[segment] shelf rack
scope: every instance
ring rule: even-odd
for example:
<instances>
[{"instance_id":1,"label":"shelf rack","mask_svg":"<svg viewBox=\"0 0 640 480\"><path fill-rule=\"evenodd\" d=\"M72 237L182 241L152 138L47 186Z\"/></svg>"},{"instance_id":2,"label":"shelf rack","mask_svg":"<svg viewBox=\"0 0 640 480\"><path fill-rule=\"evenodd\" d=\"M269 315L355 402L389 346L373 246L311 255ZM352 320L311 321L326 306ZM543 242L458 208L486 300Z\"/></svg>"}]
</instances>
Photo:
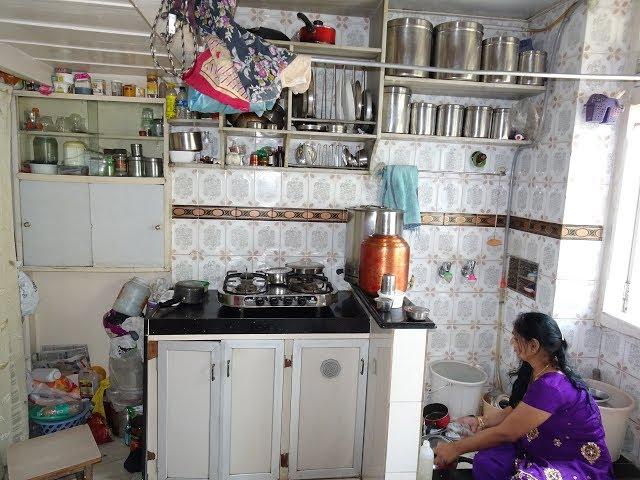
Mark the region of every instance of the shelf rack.
<instances>
[{"instance_id":1,"label":"shelf rack","mask_svg":"<svg viewBox=\"0 0 640 480\"><path fill-rule=\"evenodd\" d=\"M524 140L514 140L500 139L482 138L460 137L436 136L389 133L383 133L379 136L383 140L394 140L420 142L443 143L451 144L454 143L467 145L472 144L516 147L530 145L532 141Z\"/></svg>"},{"instance_id":2,"label":"shelf rack","mask_svg":"<svg viewBox=\"0 0 640 480\"><path fill-rule=\"evenodd\" d=\"M99 176L64 175L54 175L27 173L20 172L16 175L19 180L38 181L72 183L107 184L127 184L150 185L164 185L166 182L164 177L121 177Z\"/></svg>"}]
</instances>

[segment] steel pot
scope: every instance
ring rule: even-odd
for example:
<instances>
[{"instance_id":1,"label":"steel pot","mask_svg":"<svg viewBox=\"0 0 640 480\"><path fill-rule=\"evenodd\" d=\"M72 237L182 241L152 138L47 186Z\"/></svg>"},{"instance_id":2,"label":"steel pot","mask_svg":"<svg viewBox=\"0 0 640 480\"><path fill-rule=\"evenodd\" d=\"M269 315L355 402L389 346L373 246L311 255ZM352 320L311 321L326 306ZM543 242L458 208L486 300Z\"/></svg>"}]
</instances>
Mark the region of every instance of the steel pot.
<instances>
[{"instance_id":1,"label":"steel pot","mask_svg":"<svg viewBox=\"0 0 640 480\"><path fill-rule=\"evenodd\" d=\"M428 21L424 19L412 17L400 18L387 21L386 52L387 56L386 61L389 63L394 63L408 65L429 66L431 60L432 38L433 25ZM388 69L389 75L416 77L428 77L428 72L417 70Z\"/></svg>"},{"instance_id":2,"label":"steel pot","mask_svg":"<svg viewBox=\"0 0 640 480\"><path fill-rule=\"evenodd\" d=\"M518 70L522 72L535 72L542 73L546 72L547 53L545 51L537 50L531 50L520 53L519 59ZM525 85L531 85L540 86L544 85L546 79L542 78L518 77L518 83Z\"/></svg>"},{"instance_id":3,"label":"steel pot","mask_svg":"<svg viewBox=\"0 0 640 480\"><path fill-rule=\"evenodd\" d=\"M409 88L400 86L384 86L382 122L382 131L392 133L408 133L410 120L410 107L411 91Z\"/></svg>"},{"instance_id":4,"label":"steel pot","mask_svg":"<svg viewBox=\"0 0 640 480\"><path fill-rule=\"evenodd\" d=\"M427 431L434 428L437 429L445 429L451 420L448 409L444 404L438 403L432 403L426 405L423 410L423 415Z\"/></svg>"},{"instance_id":5,"label":"steel pot","mask_svg":"<svg viewBox=\"0 0 640 480\"><path fill-rule=\"evenodd\" d=\"M258 271L258 273L263 273L266 275L268 284L273 285L286 285L287 281L286 278L293 270L288 267L273 267Z\"/></svg>"},{"instance_id":6,"label":"steel pot","mask_svg":"<svg viewBox=\"0 0 640 480\"><path fill-rule=\"evenodd\" d=\"M432 63L434 67L476 70L481 66L483 27L480 23L465 21L452 21L437 25L434 30L434 46ZM478 75L470 74L437 73L433 76L437 79L478 81Z\"/></svg>"},{"instance_id":7,"label":"steel pot","mask_svg":"<svg viewBox=\"0 0 640 480\"><path fill-rule=\"evenodd\" d=\"M410 133L420 135L434 135L436 131L437 111L437 105L432 103L424 102L415 102L411 104L410 115Z\"/></svg>"},{"instance_id":8,"label":"steel pot","mask_svg":"<svg viewBox=\"0 0 640 480\"><path fill-rule=\"evenodd\" d=\"M163 171L163 158L159 157L143 157L143 171L145 177L162 177Z\"/></svg>"},{"instance_id":9,"label":"steel pot","mask_svg":"<svg viewBox=\"0 0 640 480\"><path fill-rule=\"evenodd\" d=\"M143 161L144 157L138 156L132 156L127 158L127 175L131 177L144 177L144 168Z\"/></svg>"},{"instance_id":10,"label":"steel pot","mask_svg":"<svg viewBox=\"0 0 640 480\"><path fill-rule=\"evenodd\" d=\"M509 139L511 135L510 114L510 108L497 108L493 110L492 117L490 134L490 138L497 139Z\"/></svg>"},{"instance_id":11,"label":"steel pot","mask_svg":"<svg viewBox=\"0 0 640 480\"><path fill-rule=\"evenodd\" d=\"M463 105L451 104L445 104L438 106L437 119L436 135L442 136L457 137L462 136L464 117L465 109Z\"/></svg>"},{"instance_id":12,"label":"steel pot","mask_svg":"<svg viewBox=\"0 0 640 480\"><path fill-rule=\"evenodd\" d=\"M170 150L189 151L202 151L202 143L201 132L197 131L191 132L176 132L169 135Z\"/></svg>"},{"instance_id":13,"label":"steel pot","mask_svg":"<svg viewBox=\"0 0 640 480\"><path fill-rule=\"evenodd\" d=\"M464 128L464 137L481 138L488 138L490 134L491 123L492 119L492 108L488 106L468 106L465 113Z\"/></svg>"},{"instance_id":14,"label":"steel pot","mask_svg":"<svg viewBox=\"0 0 640 480\"><path fill-rule=\"evenodd\" d=\"M310 274L321 275L323 274L324 266L322 263L310 261L299 261L295 262L290 262L285 264L286 267L290 268L293 274Z\"/></svg>"},{"instance_id":15,"label":"steel pot","mask_svg":"<svg viewBox=\"0 0 640 480\"><path fill-rule=\"evenodd\" d=\"M483 40L482 45L482 70L514 71L518 71L519 42L521 41L516 37L510 36L498 36ZM489 83L516 83L517 77L510 75L484 75L482 81Z\"/></svg>"},{"instance_id":16,"label":"steel pot","mask_svg":"<svg viewBox=\"0 0 640 480\"><path fill-rule=\"evenodd\" d=\"M345 239L345 260L344 277L346 281L353 284L357 284L359 275L360 255L360 248L363 241L370 237L374 233L377 216L379 212L386 210L385 207L370 205L361 206L347 209L347 221ZM399 216L397 220L396 230L402 232L402 220Z\"/></svg>"},{"instance_id":17,"label":"steel pot","mask_svg":"<svg viewBox=\"0 0 640 480\"><path fill-rule=\"evenodd\" d=\"M161 303L157 306L161 308L183 304L192 305L203 303L208 286L208 282L196 280L187 280L183 281L178 281L174 286L174 295L172 299Z\"/></svg>"}]
</instances>

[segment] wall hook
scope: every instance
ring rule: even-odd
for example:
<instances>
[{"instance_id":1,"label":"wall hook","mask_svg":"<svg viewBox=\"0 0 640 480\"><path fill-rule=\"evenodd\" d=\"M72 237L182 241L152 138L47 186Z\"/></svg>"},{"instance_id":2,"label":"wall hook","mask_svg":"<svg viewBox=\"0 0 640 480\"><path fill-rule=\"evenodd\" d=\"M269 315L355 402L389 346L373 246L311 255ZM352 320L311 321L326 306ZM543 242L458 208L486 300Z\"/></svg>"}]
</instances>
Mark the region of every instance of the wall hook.
<instances>
[{"instance_id":1,"label":"wall hook","mask_svg":"<svg viewBox=\"0 0 640 480\"><path fill-rule=\"evenodd\" d=\"M476 265L476 261L474 260L467 260L466 264L462 267L461 272L463 277L469 282L475 282L477 281L477 277L475 275L474 270Z\"/></svg>"},{"instance_id":2,"label":"wall hook","mask_svg":"<svg viewBox=\"0 0 640 480\"><path fill-rule=\"evenodd\" d=\"M453 279L453 275L450 270L451 270L452 263L450 262L444 262L438 269L438 275L444 280L448 283L450 283Z\"/></svg>"}]
</instances>

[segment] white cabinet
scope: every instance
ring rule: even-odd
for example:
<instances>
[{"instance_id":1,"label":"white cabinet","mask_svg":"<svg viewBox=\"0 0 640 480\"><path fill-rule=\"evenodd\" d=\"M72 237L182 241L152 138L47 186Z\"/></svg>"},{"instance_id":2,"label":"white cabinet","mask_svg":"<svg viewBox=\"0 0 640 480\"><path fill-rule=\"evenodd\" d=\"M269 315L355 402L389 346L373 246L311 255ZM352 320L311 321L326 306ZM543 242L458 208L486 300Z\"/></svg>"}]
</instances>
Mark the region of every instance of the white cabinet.
<instances>
[{"instance_id":1,"label":"white cabinet","mask_svg":"<svg viewBox=\"0 0 640 480\"><path fill-rule=\"evenodd\" d=\"M218 479L220 372L220 342L163 341L159 343L158 358L158 480L175 479Z\"/></svg>"},{"instance_id":2,"label":"white cabinet","mask_svg":"<svg viewBox=\"0 0 640 480\"><path fill-rule=\"evenodd\" d=\"M77 182L22 181L20 183L20 196L22 223L22 250L23 264L28 267L148 267L159 268L164 266L165 233L164 216L164 187L160 185L121 184Z\"/></svg>"},{"instance_id":3,"label":"white cabinet","mask_svg":"<svg viewBox=\"0 0 640 480\"><path fill-rule=\"evenodd\" d=\"M29 266L92 266L91 230L89 204L89 185L84 183L62 183L30 181L20 183L20 198L22 222L22 234L23 264Z\"/></svg>"},{"instance_id":4,"label":"white cabinet","mask_svg":"<svg viewBox=\"0 0 640 480\"><path fill-rule=\"evenodd\" d=\"M221 480L277 480L279 476L279 463L281 428L284 344L279 340L238 340L236 341L223 341L223 377L222 381L223 395L221 414L222 418L221 455Z\"/></svg>"},{"instance_id":5,"label":"white cabinet","mask_svg":"<svg viewBox=\"0 0 640 480\"><path fill-rule=\"evenodd\" d=\"M90 184L90 203L92 231L93 261L94 266L105 266L160 267L164 265L163 192L163 185L100 184Z\"/></svg>"},{"instance_id":6,"label":"white cabinet","mask_svg":"<svg viewBox=\"0 0 640 480\"><path fill-rule=\"evenodd\" d=\"M289 466L289 478L296 479L359 477L361 472L366 389L368 340L296 340L294 344L292 384Z\"/></svg>"}]
</instances>

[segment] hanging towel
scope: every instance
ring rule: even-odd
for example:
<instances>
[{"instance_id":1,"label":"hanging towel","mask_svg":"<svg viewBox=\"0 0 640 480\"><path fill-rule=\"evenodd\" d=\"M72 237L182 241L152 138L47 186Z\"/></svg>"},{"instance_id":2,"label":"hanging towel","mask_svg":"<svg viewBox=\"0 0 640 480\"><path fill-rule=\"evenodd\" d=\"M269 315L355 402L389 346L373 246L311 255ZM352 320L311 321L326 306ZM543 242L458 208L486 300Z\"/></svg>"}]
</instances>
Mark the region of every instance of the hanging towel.
<instances>
[{"instance_id":1,"label":"hanging towel","mask_svg":"<svg viewBox=\"0 0 640 480\"><path fill-rule=\"evenodd\" d=\"M418 171L416 166L404 165L393 165L385 168L382 175L382 202L385 207L404 211L404 229L415 229L419 227L421 223L420 211L418 197Z\"/></svg>"}]
</instances>

